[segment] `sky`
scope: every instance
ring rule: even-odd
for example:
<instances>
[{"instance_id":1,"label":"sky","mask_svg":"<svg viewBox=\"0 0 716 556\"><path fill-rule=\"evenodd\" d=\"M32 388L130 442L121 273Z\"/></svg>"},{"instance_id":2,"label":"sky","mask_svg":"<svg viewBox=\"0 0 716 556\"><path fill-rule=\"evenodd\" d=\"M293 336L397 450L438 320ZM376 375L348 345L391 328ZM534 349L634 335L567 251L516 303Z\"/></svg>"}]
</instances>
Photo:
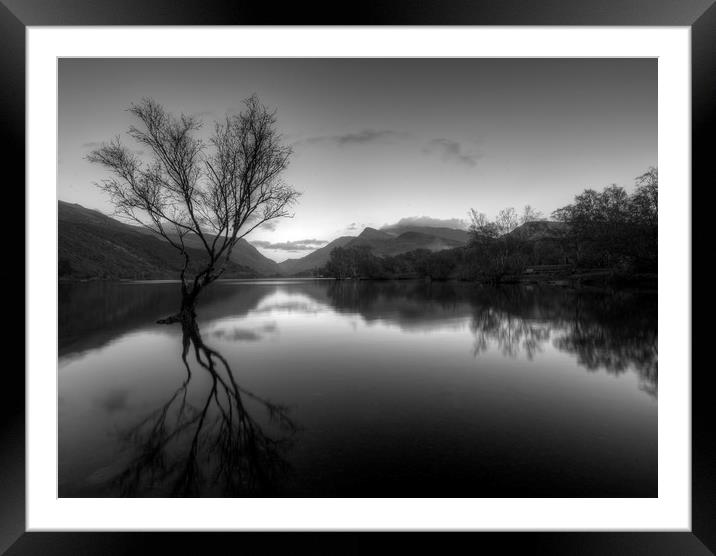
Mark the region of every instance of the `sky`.
<instances>
[{"instance_id":1,"label":"sky","mask_svg":"<svg viewBox=\"0 0 716 556\"><path fill-rule=\"evenodd\" d=\"M547 216L586 188L600 189L615 182L632 191L635 177L657 164L657 59L360 58L80 59L59 60L58 111L58 199L111 214L114 209L96 183L108 176L103 169L85 160L90 151L119 134L129 147L133 146L125 131L136 122L125 108L144 97L152 97L171 112L198 115L210 131L213 121L241 110L245 98L257 93L262 103L277 110L277 126L294 151L283 179L302 193L291 217L256 230L246 238L268 257L277 261L300 257L342 235L358 235L367 225L378 229L401 221L454 227L465 226L471 207L492 217L502 208L532 206Z\"/></svg>"}]
</instances>

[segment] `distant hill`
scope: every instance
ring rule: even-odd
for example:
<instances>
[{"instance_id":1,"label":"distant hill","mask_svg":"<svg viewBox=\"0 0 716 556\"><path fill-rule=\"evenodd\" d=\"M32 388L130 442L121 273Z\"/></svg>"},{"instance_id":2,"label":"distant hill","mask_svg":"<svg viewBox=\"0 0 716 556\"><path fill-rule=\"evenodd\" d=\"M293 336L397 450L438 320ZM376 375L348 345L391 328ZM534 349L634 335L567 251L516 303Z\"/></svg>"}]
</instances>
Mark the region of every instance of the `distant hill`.
<instances>
[{"instance_id":1,"label":"distant hill","mask_svg":"<svg viewBox=\"0 0 716 556\"><path fill-rule=\"evenodd\" d=\"M96 211L74 204L58 201L58 248L60 277L67 278L153 279L174 279L178 277L183 261L175 249L163 240L144 228L127 224ZM230 265L225 273L224 277L248 277L309 274L327 263L333 248L366 245L378 257L393 256L420 249L436 252L463 246L469 242L468 231L441 227L417 226L396 226L379 230L367 227L357 236L342 236L302 258L291 259L278 263L264 256L246 240L240 239L232 253ZM531 221L518 227L509 234L521 240L544 244L560 238L566 229L565 223L549 221ZM200 238L190 235L186 240L193 261L200 261L205 258Z\"/></svg>"},{"instance_id":2,"label":"distant hill","mask_svg":"<svg viewBox=\"0 0 716 556\"><path fill-rule=\"evenodd\" d=\"M379 256L392 256L397 255L418 249L424 249L435 252L462 246L465 245L466 241L459 241L427 233L414 231L407 231L373 249L374 253Z\"/></svg>"},{"instance_id":3,"label":"distant hill","mask_svg":"<svg viewBox=\"0 0 716 556\"><path fill-rule=\"evenodd\" d=\"M234 263L251 268L257 273L262 276L273 276L281 274L278 264L274 261L264 256L252 245L243 238L239 239L232 251L230 259ZM203 245L200 238L194 235L185 237L185 244L196 249L203 249ZM213 239L214 235L207 235L208 238ZM153 233L147 230L148 233Z\"/></svg>"},{"instance_id":4,"label":"distant hill","mask_svg":"<svg viewBox=\"0 0 716 556\"><path fill-rule=\"evenodd\" d=\"M179 253L165 241L143 228L126 224L96 211L74 204L58 201L58 263L60 277L72 279L98 278L111 279L177 279L183 262ZM277 272L275 264L265 264L263 256L247 242L243 241L236 245L230 264L225 271L224 277L254 277ZM206 259L204 252L189 245L191 259L198 262ZM247 264L239 264L242 255L246 256ZM247 263L259 266L261 271Z\"/></svg>"},{"instance_id":5,"label":"distant hill","mask_svg":"<svg viewBox=\"0 0 716 556\"><path fill-rule=\"evenodd\" d=\"M468 239L468 232L464 230L441 227L415 226L395 226L388 228L383 228L382 231L392 235L397 236L407 232L416 232L448 240L459 242L463 244L467 243Z\"/></svg>"},{"instance_id":6,"label":"distant hill","mask_svg":"<svg viewBox=\"0 0 716 556\"><path fill-rule=\"evenodd\" d=\"M389 242L394 239L393 235L368 227L363 230L359 235L346 244L346 246L366 246L375 252L380 249L381 249Z\"/></svg>"},{"instance_id":7,"label":"distant hill","mask_svg":"<svg viewBox=\"0 0 716 556\"><path fill-rule=\"evenodd\" d=\"M546 221L534 221L526 222L511 231L508 235L524 241L531 241L554 240L559 239L567 229L567 224L562 222Z\"/></svg>"},{"instance_id":8,"label":"distant hill","mask_svg":"<svg viewBox=\"0 0 716 556\"><path fill-rule=\"evenodd\" d=\"M294 275L303 273L307 273L317 268L324 266L328 261L332 250L337 247L342 247L355 239L355 236L342 236L311 253L301 258L295 259L289 259L278 264L279 271L283 274L288 275Z\"/></svg>"},{"instance_id":9,"label":"distant hill","mask_svg":"<svg viewBox=\"0 0 716 556\"><path fill-rule=\"evenodd\" d=\"M114 229L125 229L127 225L96 210L86 208L78 204L74 204L62 201L58 201L58 222L69 222L79 224L100 225L110 227Z\"/></svg>"},{"instance_id":10,"label":"distant hill","mask_svg":"<svg viewBox=\"0 0 716 556\"><path fill-rule=\"evenodd\" d=\"M392 256L418 249L426 249L432 251L438 251L458 247L467 243L467 234L457 230L451 230L443 228L417 227L404 231L400 229L394 229L389 232L367 228L348 245L353 246L365 245L371 248L374 254L378 256ZM451 235L461 239L451 239Z\"/></svg>"},{"instance_id":11,"label":"distant hill","mask_svg":"<svg viewBox=\"0 0 716 556\"><path fill-rule=\"evenodd\" d=\"M375 255L383 257L397 255L418 249L426 249L434 252L462 246L468 242L468 233L462 230L434 227L405 226L383 230L379 230L369 227L365 228L359 236L343 236L302 258L296 259L290 259L279 264L279 269L283 274L292 275L308 273L325 265L329 260L331 251L336 247L363 246L368 246Z\"/></svg>"},{"instance_id":12,"label":"distant hill","mask_svg":"<svg viewBox=\"0 0 716 556\"><path fill-rule=\"evenodd\" d=\"M370 227L366 227L356 239L358 240L370 242L371 241L382 241L389 240L395 236L395 234L375 229Z\"/></svg>"}]
</instances>

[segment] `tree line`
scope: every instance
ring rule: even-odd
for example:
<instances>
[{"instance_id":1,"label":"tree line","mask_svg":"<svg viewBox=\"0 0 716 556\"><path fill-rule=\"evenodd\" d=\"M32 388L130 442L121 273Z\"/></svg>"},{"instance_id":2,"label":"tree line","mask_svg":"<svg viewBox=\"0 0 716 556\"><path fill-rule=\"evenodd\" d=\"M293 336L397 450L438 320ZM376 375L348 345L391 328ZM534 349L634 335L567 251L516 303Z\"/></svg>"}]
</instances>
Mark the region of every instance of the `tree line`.
<instances>
[{"instance_id":1,"label":"tree line","mask_svg":"<svg viewBox=\"0 0 716 556\"><path fill-rule=\"evenodd\" d=\"M610 185L600 192L590 188L575 197L572 203L553 211L551 220L544 219L541 214L528 205L520 216L514 208L503 209L492 219L474 209L470 210L469 242L466 246L434 252L422 249L388 257L378 257L366 246L347 246L334 249L326 265L316 271L320 275L341 279L350 278L389 279L415 278L476 280L497 283L511 280L522 275L528 268L554 265L567 272L609 271L611 276L628 279L656 273L658 248L658 170L650 167L645 173L636 178L635 189L630 195L622 186Z\"/></svg>"}]
</instances>

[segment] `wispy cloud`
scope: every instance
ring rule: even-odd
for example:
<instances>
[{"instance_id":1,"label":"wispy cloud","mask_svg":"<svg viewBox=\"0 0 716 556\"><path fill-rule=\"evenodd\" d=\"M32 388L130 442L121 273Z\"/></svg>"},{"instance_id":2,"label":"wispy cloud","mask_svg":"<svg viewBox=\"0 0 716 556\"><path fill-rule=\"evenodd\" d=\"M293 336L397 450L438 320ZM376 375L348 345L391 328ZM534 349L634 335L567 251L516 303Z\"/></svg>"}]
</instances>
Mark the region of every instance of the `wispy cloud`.
<instances>
[{"instance_id":1,"label":"wispy cloud","mask_svg":"<svg viewBox=\"0 0 716 556\"><path fill-rule=\"evenodd\" d=\"M270 221L265 222L259 226L259 229L270 231L275 231L277 227L278 223L274 220Z\"/></svg>"},{"instance_id":2,"label":"wispy cloud","mask_svg":"<svg viewBox=\"0 0 716 556\"><path fill-rule=\"evenodd\" d=\"M425 154L437 154L441 156L444 161L451 162L470 167L476 166L477 162L482 156L480 153L466 150L464 146L460 142L444 138L434 138L428 142L426 146L422 149Z\"/></svg>"},{"instance_id":3,"label":"wispy cloud","mask_svg":"<svg viewBox=\"0 0 716 556\"><path fill-rule=\"evenodd\" d=\"M380 229L385 230L389 230L397 228L414 226L418 227L440 227L463 230L467 229L468 225L466 221L458 218L444 219L439 219L426 216L414 216L412 217L406 217L393 224L386 224Z\"/></svg>"},{"instance_id":4,"label":"wispy cloud","mask_svg":"<svg viewBox=\"0 0 716 556\"><path fill-rule=\"evenodd\" d=\"M341 147L345 146L360 145L365 145L375 143L382 143L394 141L405 136L405 133L392 130L365 129L361 131L337 135L323 136L316 136L297 141L296 144L303 143L314 144L325 143L334 144Z\"/></svg>"},{"instance_id":5,"label":"wispy cloud","mask_svg":"<svg viewBox=\"0 0 716 556\"><path fill-rule=\"evenodd\" d=\"M324 245L329 242L324 240L312 239L305 239L301 240L282 242L272 242L261 240L255 240L251 242L254 246L266 249L289 251L293 252L298 251L314 250Z\"/></svg>"}]
</instances>

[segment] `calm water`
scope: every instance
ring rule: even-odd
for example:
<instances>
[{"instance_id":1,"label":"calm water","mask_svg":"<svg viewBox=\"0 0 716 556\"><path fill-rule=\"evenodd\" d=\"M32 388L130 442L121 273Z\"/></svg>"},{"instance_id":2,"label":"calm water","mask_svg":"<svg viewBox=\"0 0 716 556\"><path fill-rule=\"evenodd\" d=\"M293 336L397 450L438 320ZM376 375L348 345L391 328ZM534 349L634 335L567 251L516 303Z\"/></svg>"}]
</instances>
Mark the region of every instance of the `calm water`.
<instances>
[{"instance_id":1,"label":"calm water","mask_svg":"<svg viewBox=\"0 0 716 556\"><path fill-rule=\"evenodd\" d=\"M221 281L206 291L198 309L201 345L188 341L185 359L181 326L154 324L177 310L176 282L60 284L59 327L59 496L141 496L600 497L657 497L657 295L531 286L491 288L461 283L286 281Z\"/></svg>"}]
</instances>

